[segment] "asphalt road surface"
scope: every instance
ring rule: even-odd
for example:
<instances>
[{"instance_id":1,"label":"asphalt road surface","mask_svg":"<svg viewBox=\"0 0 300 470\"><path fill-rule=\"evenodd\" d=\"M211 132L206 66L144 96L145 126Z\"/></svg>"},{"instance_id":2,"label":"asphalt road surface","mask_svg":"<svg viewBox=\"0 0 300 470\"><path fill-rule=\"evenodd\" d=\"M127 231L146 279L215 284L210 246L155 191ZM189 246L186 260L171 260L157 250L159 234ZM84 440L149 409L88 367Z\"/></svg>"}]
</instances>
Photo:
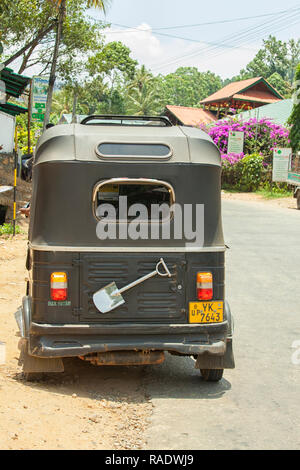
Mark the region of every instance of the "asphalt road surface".
<instances>
[{"instance_id":1,"label":"asphalt road surface","mask_svg":"<svg viewBox=\"0 0 300 470\"><path fill-rule=\"evenodd\" d=\"M300 211L267 206L262 203L234 201L223 201L224 232L226 244L230 246L226 258L226 292L235 320L234 349L237 369L225 371L223 380L217 384L202 382L199 371L194 369L194 361L190 358L181 358L168 355L164 365L147 368L144 378L146 387L154 405L154 412L146 436L148 449L299 449L300 445L300 243ZM298 340L298 353L295 347Z\"/></svg>"}]
</instances>

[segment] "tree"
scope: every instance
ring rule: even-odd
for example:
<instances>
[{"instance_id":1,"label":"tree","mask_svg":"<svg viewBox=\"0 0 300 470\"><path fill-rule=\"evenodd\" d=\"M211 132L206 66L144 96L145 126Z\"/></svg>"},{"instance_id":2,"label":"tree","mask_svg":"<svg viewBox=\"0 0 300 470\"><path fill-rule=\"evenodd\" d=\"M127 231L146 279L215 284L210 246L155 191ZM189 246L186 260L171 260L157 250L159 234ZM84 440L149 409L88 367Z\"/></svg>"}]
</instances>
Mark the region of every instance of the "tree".
<instances>
[{"instance_id":1,"label":"tree","mask_svg":"<svg viewBox=\"0 0 300 470\"><path fill-rule=\"evenodd\" d=\"M117 98L118 92L128 81L133 79L136 70L137 62L130 57L131 52L130 49L120 42L112 42L107 44L96 52L93 56L89 57L86 67L91 77L93 77L93 83L106 84L108 89L108 105L107 112L111 113L113 109L113 100Z\"/></svg>"},{"instance_id":2,"label":"tree","mask_svg":"<svg viewBox=\"0 0 300 470\"><path fill-rule=\"evenodd\" d=\"M127 108L129 113L134 115L151 116L158 114L158 113L161 108L161 102L160 98L156 89L148 90L145 86L141 91L139 88L133 88L128 96L128 101Z\"/></svg>"},{"instance_id":3,"label":"tree","mask_svg":"<svg viewBox=\"0 0 300 470\"><path fill-rule=\"evenodd\" d=\"M137 89L141 91L142 91L143 88L147 86L151 86L154 82L154 78L152 74L148 71L144 65L142 65L142 67L136 71L136 72L132 80L128 85L128 90L136 88Z\"/></svg>"},{"instance_id":4,"label":"tree","mask_svg":"<svg viewBox=\"0 0 300 470\"><path fill-rule=\"evenodd\" d=\"M86 0L86 3L88 8L93 7L102 9L105 13L107 7L110 3L110 0ZM51 0L53 3L58 5L59 7L65 1L63 0Z\"/></svg>"},{"instance_id":5,"label":"tree","mask_svg":"<svg viewBox=\"0 0 300 470\"><path fill-rule=\"evenodd\" d=\"M193 67L181 67L176 70L176 72L169 74L166 77L160 76L160 87L163 101L165 105L175 105L192 107L196 107L199 105L199 101L213 93L222 87L222 79L210 71L203 73L199 72L197 68Z\"/></svg>"},{"instance_id":6,"label":"tree","mask_svg":"<svg viewBox=\"0 0 300 470\"><path fill-rule=\"evenodd\" d=\"M24 61L29 58L35 49L48 34L55 28L56 20L53 10L49 2L42 0L16 0L12 3L11 0L1 0L0 21L0 35L3 45L11 52L9 56L4 58L3 62L6 66L13 62L20 57L22 57L22 68Z\"/></svg>"},{"instance_id":7,"label":"tree","mask_svg":"<svg viewBox=\"0 0 300 470\"><path fill-rule=\"evenodd\" d=\"M157 85L157 81L149 71L148 72L144 65L139 69L138 69L132 81L127 86L127 109L130 114L139 115L154 115L159 113L162 109L161 97Z\"/></svg>"},{"instance_id":8,"label":"tree","mask_svg":"<svg viewBox=\"0 0 300 470\"><path fill-rule=\"evenodd\" d=\"M67 0L63 2L57 2L53 0L16 0L12 2L8 0L1 0L0 20L1 36L10 53L9 57L5 57L4 65L8 65L17 59L21 60L18 73L22 73L28 68L38 64L40 74L50 73L50 83L48 101L50 106L56 75L73 89L74 111L76 106L78 84L80 74L84 72L86 55L93 52L102 46L101 29L105 26L100 22L91 22L86 13L87 7L93 4L91 2L79 0ZM59 23L59 16L63 11L64 4L67 7ZM49 121L49 105L45 122ZM104 2L99 2L100 6L104 6ZM59 24L61 27L58 34Z\"/></svg>"},{"instance_id":9,"label":"tree","mask_svg":"<svg viewBox=\"0 0 300 470\"><path fill-rule=\"evenodd\" d=\"M288 122L292 127L290 133L291 146L292 146L294 152L300 151L300 62L296 68L295 79L295 94L293 110Z\"/></svg>"},{"instance_id":10,"label":"tree","mask_svg":"<svg viewBox=\"0 0 300 470\"><path fill-rule=\"evenodd\" d=\"M50 75L49 80L49 85L47 98L45 118L44 123L44 128L48 124L50 116L53 93L56 77L57 64L58 60L59 48L61 43L64 25L66 17L66 9L69 4L72 0L50 0L56 5L57 11L57 25L56 32L55 43L51 65ZM93 6L98 8L104 11L110 0L84 0L87 7Z\"/></svg>"},{"instance_id":11,"label":"tree","mask_svg":"<svg viewBox=\"0 0 300 470\"><path fill-rule=\"evenodd\" d=\"M69 87L65 87L60 90L55 92L54 91L51 112L51 120L56 123L59 121L63 114L68 114L72 113L72 91Z\"/></svg>"},{"instance_id":12,"label":"tree","mask_svg":"<svg viewBox=\"0 0 300 470\"><path fill-rule=\"evenodd\" d=\"M290 84L286 81L276 72L270 76L267 80L283 97L288 98L291 96L291 88Z\"/></svg>"},{"instance_id":13,"label":"tree","mask_svg":"<svg viewBox=\"0 0 300 470\"><path fill-rule=\"evenodd\" d=\"M276 37L270 35L268 39L263 41L263 48L260 49L252 61L247 65L245 70L241 70L240 75L242 79L262 76L266 78L271 76L275 73L279 74L283 80L287 81L292 85L293 77L293 71L300 58L300 41L290 40L289 42L285 42L276 39Z\"/></svg>"}]
</instances>

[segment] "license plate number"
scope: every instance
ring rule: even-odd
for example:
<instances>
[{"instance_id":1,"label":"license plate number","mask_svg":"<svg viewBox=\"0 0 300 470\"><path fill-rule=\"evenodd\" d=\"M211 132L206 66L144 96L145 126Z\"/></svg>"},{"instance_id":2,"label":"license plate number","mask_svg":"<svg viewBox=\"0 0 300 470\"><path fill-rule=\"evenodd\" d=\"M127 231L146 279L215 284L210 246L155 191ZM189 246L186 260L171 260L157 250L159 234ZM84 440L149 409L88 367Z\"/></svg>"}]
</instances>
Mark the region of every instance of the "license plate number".
<instances>
[{"instance_id":1,"label":"license plate number","mask_svg":"<svg viewBox=\"0 0 300 470\"><path fill-rule=\"evenodd\" d=\"M223 312L223 301L214 301L210 302L189 302L189 323L218 323L223 322L224 313Z\"/></svg>"}]
</instances>

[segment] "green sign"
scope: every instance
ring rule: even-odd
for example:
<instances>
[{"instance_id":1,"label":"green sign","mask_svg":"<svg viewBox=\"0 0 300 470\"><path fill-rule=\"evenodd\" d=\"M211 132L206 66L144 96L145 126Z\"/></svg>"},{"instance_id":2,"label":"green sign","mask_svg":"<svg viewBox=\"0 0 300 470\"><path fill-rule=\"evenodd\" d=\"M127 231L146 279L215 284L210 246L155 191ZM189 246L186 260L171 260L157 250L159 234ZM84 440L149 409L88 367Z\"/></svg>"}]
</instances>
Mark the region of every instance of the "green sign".
<instances>
[{"instance_id":1,"label":"green sign","mask_svg":"<svg viewBox=\"0 0 300 470\"><path fill-rule=\"evenodd\" d=\"M48 89L48 79L41 77L33 77L32 82L32 95L31 99L32 107L32 121L44 122L44 115L46 110L46 106Z\"/></svg>"},{"instance_id":2,"label":"green sign","mask_svg":"<svg viewBox=\"0 0 300 470\"><path fill-rule=\"evenodd\" d=\"M32 119L37 121L42 122L44 121L45 114L41 113L32 113Z\"/></svg>"}]
</instances>

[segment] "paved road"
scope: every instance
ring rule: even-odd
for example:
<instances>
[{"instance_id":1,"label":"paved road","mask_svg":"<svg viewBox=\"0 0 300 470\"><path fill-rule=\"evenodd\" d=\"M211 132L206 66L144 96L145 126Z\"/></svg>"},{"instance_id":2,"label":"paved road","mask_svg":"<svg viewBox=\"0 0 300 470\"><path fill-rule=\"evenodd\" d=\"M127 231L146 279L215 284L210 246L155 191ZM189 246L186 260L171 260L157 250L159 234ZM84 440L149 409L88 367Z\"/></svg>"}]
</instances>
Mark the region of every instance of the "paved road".
<instances>
[{"instance_id":1,"label":"paved road","mask_svg":"<svg viewBox=\"0 0 300 470\"><path fill-rule=\"evenodd\" d=\"M225 371L224 377L219 384L208 384L202 381L192 359L169 356L163 365L149 368L145 375L146 388L154 403L154 413L147 436L149 449L300 449L300 365L293 365L291 358L296 350L292 348L293 341L300 340L300 211L269 207L262 203L223 201L224 226L226 243L231 247L227 254L227 272L226 276L227 294L235 319L235 347L236 370Z\"/></svg>"}]
</instances>

